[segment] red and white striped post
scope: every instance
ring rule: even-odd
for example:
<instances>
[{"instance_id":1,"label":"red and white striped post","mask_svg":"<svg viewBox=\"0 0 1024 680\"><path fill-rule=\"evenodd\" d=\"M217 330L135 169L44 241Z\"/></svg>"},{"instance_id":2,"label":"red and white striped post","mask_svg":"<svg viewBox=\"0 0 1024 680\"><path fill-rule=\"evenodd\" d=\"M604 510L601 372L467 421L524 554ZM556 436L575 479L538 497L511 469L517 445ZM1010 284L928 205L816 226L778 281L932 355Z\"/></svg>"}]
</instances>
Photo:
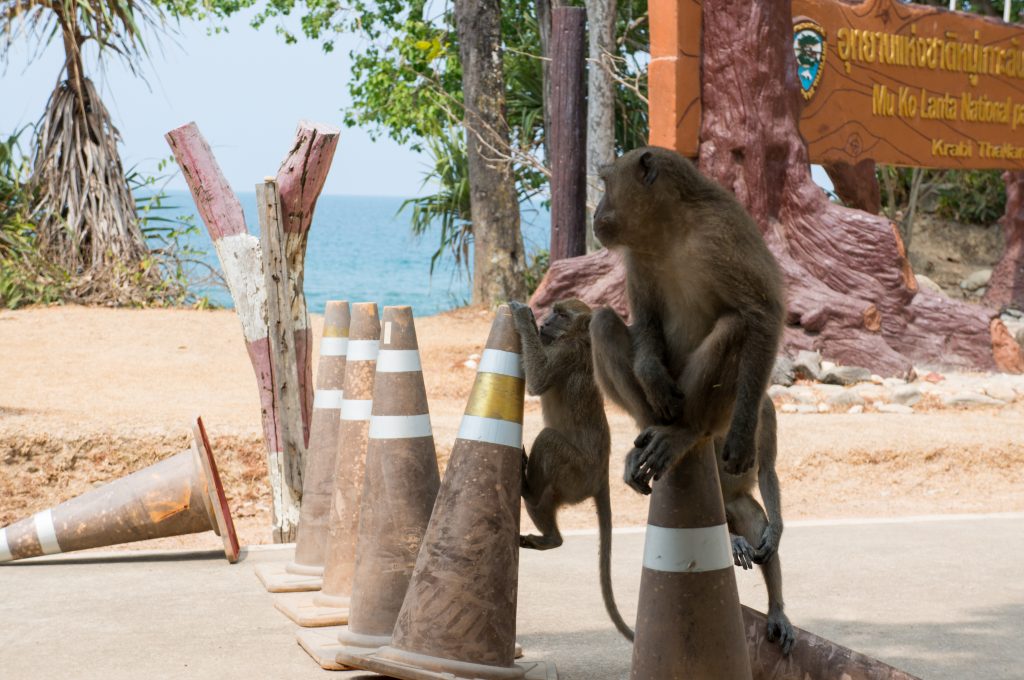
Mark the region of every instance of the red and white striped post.
<instances>
[{"instance_id":1,"label":"red and white striped post","mask_svg":"<svg viewBox=\"0 0 1024 680\"><path fill-rule=\"evenodd\" d=\"M297 529L301 496L301 479L292 480L282 472L288 468L286 458L292 453L283 450L280 406L275 398L274 367L278 364L271 350L266 286L264 282L262 256L259 239L248 232L241 205L220 169L210 148L195 123L189 123L165 135L189 186L196 205L213 242L239 319L259 390L263 425L273 497L273 535L276 542L293 540ZM303 417L302 430L307 443L312 404L311 347L308 317L302 289L305 243L317 197L322 189L337 142L339 131L335 127L305 122L299 124L296 140L278 173L277 179L289 248L289 276L293 330Z\"/></svg>"}]
</instances>

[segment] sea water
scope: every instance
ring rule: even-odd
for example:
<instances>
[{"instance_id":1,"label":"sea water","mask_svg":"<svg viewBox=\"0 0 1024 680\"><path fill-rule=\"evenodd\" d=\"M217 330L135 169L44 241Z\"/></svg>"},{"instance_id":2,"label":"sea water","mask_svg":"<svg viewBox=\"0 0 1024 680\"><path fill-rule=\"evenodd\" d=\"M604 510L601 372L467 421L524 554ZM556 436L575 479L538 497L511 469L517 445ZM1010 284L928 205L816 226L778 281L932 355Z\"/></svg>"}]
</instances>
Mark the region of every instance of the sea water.
<instances>
[{"instance_id":1,"label":"sea water","mask_svg":"<svg viewBox=\"0 0 1024 680\"><path fill-rule=\"evenodd\" d=\"M440 242L440 227L436 225L419 237L411 232L409 209L401 210L404 198L326 195L319 198L308 238L305 265L304 291L310 312L323 313L326 300L337 299L353 302L375 301L382 305L412 305L416 316L426 316L467 304L471 296L470 280L465 268L456 270L448 253L443 254L431 272L431 259ZM206 229L188 191L169 191L166 204L174 207L160 211L161 217L192 216L200 232L184 240L190 246L206 253L201 259L219 271L220 265ZM550 213L539 204L527 203L521 206L522 231L527 254L548 248L550 240ZM255 193L239 194L249 232L258 236ZM220 286L196 286L196 294L207 296L217 306L232 307L232 301L226 289Z\"/></svg>"}]
</instances>

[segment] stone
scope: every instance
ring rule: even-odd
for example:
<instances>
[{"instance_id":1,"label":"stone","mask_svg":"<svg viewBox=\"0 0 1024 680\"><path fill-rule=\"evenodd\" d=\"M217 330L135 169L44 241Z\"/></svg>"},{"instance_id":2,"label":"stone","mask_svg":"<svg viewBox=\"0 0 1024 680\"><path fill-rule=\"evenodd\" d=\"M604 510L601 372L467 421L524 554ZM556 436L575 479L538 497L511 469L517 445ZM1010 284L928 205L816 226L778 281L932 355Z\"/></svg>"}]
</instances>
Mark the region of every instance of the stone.
<instances>
[{"instance_id":1,"label":"stone","mask_svg":"<svg viewBox=\"0 0 1024 680\"><path fill-rule=\"evenodd\" d=\"M822 361L821 363L822 371L824 372L832 369L836 367L836 363L829 361Z\"/></svg>"},{"instance_id":2,"label":"stone","mask_svg":"<svg viewBox=\"0 0 1024 680\"><path fill-rule=\"evenodd\" d=\"M1015 401L1017 395L1012 385L1001 382L987 384L983 387L984 393L988 396L1001 401L1009 403Z\"/></svg>"},{"instance_id":3,"label":"stone","mask_svg":"<svg viewBox=\"0 0 1024 680\"><path fill-rule=\"evenodd\" d=\"M793 384L796 376L793 361L784 355L781 354L777 356L770 378L770 385L776 385L789 386Z\"/></svg>"},{"instance_id":4,"label":"stone","mask_svg":"<svg viewBox=\"0 0 1024 680\"><path fill-rule=\"evenodd\" d=\"M814 390L826 398L843 391L846 389L844 386L831 384L826 384L822 383L814 386Z\"/></svg>"},{"instance_id":5,"label":"stone","mask_svg":"<svg viewBox=\"0 0 1024 680\"><path fill-rule=\"evenodd\" d=\"M859 414L863 413L864 409L864 405L854 405L848 409L847 413L852 414Z\"/></svg>"},{"instance_id":6,"label":"stone","mask_svg":"<svg viewBox=\"0 0 1024 680\"><path fill-rule=\"evenodd\" d=\"M821 356L819 352L806 350L800 350L793 361L793 368L795 377L799 379L804 379L817 381L820 377L822 369L821 364Z\"/></svg>"},{"instance_id":7,"label":"stone","mask_svg":"<svg viewBox=\"0 0 1024 680\"><path fill-rule=\"evenodd\" d=\"M787 396L792 399L797 403L815 405L818 401L817 395L809 387L803 386L794 386L787 389Z\"/></svg>"},{"instance_id":8,"label":"stone","mask_svg":"<svg viewBox=\"0 0 1024 680\"><path fill-rule=\"evenodd\" d=\"M921 389L915 385L908 384L895 388L891 393L891 400L897 404L904 405L912 405L920 401L923 395Z\"/></svg>"},{"instance_id":9,"label":"stone","mask_svg":"<svg viewBox=\"0 0 1024 680\"><path fill-rule=\"evenodd\" d=\"M767 394L771 399L776 400L789 397L789 392L786 386L777 384L773 384L768 387Z\"/></svg>"},{"instance_id":10,"label":"stone","mask_svg":"<svg viewBox=\"0 0 1024 680\"><path fill-rule=\"evenodd\" d=\"M987 286L992 275L992 269L982 269L974 272L960 282L960 287L965 290L970 291L974 291Z\"/></svg>"},{"instance_id":11,"label":"stone","mask_svg":"<svg viewBox=\"0 0 1024 680\"><path fill-rule=\"evenodd\" d=\"M857 385L851 388L853 391L864 399L872 401L879 400L888 400L889 396L889 392L882 387L870 383Z\"/></svg>"},{"instance_id":12,"label":"stone","mask_svg":"<svg viewBox=\"0 0 1024 680\"><path fill-rule=\"evenodd\" d=\"M944 405L949 406L965 406L969 407L982 406L1002 406L1005 402L986 395L972 392L961 392L954 394L945 396L942 400Z\"/></svg>"},{"instance_id":13,"label":"stone","mask_svg":"<svg viewBox=\"0 0 1024 680\"><path fill-rule=\"evenodd\" d=\"M899 378L885 378L882 384L886 387L891 389L900 386L907 384L907 381Z\"/></svg>"},{"instance_id":14,"label":"stone","mask_svg":"<svg viewBox=\"0 0 1024 680\"><path fill-rule=\"evenodd\" d=\"M909 406L901 404L883 404L876 405L876 409L881 413L898 414L911 414L915 411Z\"/></svg>"},{"instance_id":15,"label":"stone","mask_svg":"<svg viewBox=\"0 0 1024 680\"><path fill-rule=\"evenodd\" d=\"M862 406L865 402L865 398L853 390L844 390L832 395L828 398L828 403L835 407L844 406L853 406L858 405Z\"/></svg>"},{"instance_id":16,"label":"stone","mask_svg":"<svg viewBox=\"0 0 1024 680\"><path fill-rule=\"evenodd\" d=\"M823 383L842 385L852 385L857 383L870 381L871 373L868 369L850 366L836 366L823 372L821 379Z\"/></svg>"},{"instance_id":17,"label":"stone","mask_svg":"<svg viewBox=\"0 0 1024 680\"><path fill-rule=\"evenodd\" d=\"M780 411L787 414L792 413L796 413L797 411L796 405L791 403L787 403L780 406Z\"/></svg>"},{"instance_id":18,"label":"stone","mask_svg":"<svg viewBox=\"0 0 1024 680\"><path fill-rule=\"evenodd\" d=\"M831 408L828 403L823 402L817 403L817 413L827 413L831 412Z\"/></svg>"},{"instance_id":19,"label":"stone","mask_svg":"<svg viewBox=\"0 0 1024 680\"><path fill-rule=\"evenodd\" d=\"M929 290L945 296L945 293L939 284L925 275L919 274L915 274L919 289Z\"/></svg>"},{"instance_id":20,"label":"stone","mask_svg":"<svg viewBox=\"0 0 1024 680\"><path fill-rule=\"evenodd\" d=\"M884 384L885 379L881 376L877 374L871 374L870 381L875 384L880 385Z\"/></svg>"}]
</instances>

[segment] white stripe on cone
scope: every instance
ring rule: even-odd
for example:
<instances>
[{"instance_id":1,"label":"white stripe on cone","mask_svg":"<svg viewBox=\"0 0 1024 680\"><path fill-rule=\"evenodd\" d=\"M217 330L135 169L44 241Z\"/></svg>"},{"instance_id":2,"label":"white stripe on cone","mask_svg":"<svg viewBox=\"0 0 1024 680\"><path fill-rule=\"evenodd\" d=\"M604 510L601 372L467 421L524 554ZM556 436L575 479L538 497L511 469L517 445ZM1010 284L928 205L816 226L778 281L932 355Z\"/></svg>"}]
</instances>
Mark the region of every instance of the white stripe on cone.
<instances>
[{"instance_id":1,"label":"white stripe on cone","mask_svg":"<svg viewBox=\"0 0 1024 680\"><path fill-rule=\"evenodd\" d=\"M343 390L339 389L332 390L324 389L317 389L314 393L314 398L313 409L341 409L343 401Z\"/></svg>"},{"instance_id":2,"label":"white stripe on cone","mask_svg":"<svg viewBox=\"0 0 1024 680\"><path fill-rule=\"evenodd\" d=\"M10 551L5 528L0 528L0 562L5 562L13 560L13 555Z\"/></svg>"},{"instance_id":3,"label":"white stripe on cone","mask_svg":"<svg viewBox=\"0 0 1024 680\"><path fill-rule=\"evenodd\" d=\"M422 370L419 354L418 350L386 350L380 350L377 358L376 371L384 373L414 372L418 372Z\"/></svg>"},{"instance_id":4,"label":"white stripe on cone","mask_svg":"<svg viewBox=\"0 0 1024 680\"><path fill-rule=\"evenodd\" d=\"M62 552L57 539L52 516L52 511L48 509L35 514L33 520L37 537L40 543L43 554L48 555Z\"/></svg>"},{"instance_id":5,"label":"white stripe on cone","mask_svg":"<svg viewBox=\"0 0 1024 680\"><path fill-rule=\"evenodd\" d=\"M349 361L372 361L376 360L379 350L379 340L349 340L347 359Z\"/></svg>"},{"instance_id":6,"label":"white stripe on cone","mask_svg":"<svg viewBox=\"0 0 1024 680\"><path fill-rule=\"evenodd\" d=\"M517 378L523 378L524 374L522 369L521 358L520 354L496 349L487 348L483 351L478 368L478 372L496 373Z\"/></svg>"},{"instance_id":7,"label":"white stripe on cone","mask_svg":"<svg viewBox=\"0 0 1024 680\"><path fill-rule=\"evenodd\" d=\"M371 416L369 432L369 439L397 439L414 438L431 436L432 432L429 415L399 416L383 416L375 415Z\"/></svg>"},{"instance_id":8,"label":"white stripe on cone","mask_svg":"<svg viewBox=\"0 0 1024 680\"><path fill-rule=\"evenodd\" d=\"M352 421L365 421L370 419L372 408L372 400L361 400L343 399L341 407L340 419Z\"/></svg>"},{"instance_id":9,"label":"white stripe on cone","mask_svg":"<svg viewBox=\"0 0 1024 680\"><path fill-rule=\"evenodd\" d=\"M321 339L320 350L320 356L346 356L349 343L349 339L345 337L325 337Z\"/></svg>"},{"instance_id":10,"label":"white stripe on cone","mask_svg":"<svg viewBox=\"0 0 1024 680\"><path fill-rule=\"evenodd\" d=\"M646 533L643 564L645 568L665 572L683 572L692 573L718 570L733 567L733 559L730 538L726 523L709 527L695 528L667 528L649 524Z\"/></svg>"},{"instance_id":11,"label":"white stripe on cone","mask_svg":"<svg viewBox=\"0 0 1024 680\"><path fill-rule=\"evenodd\" d=\"M464 415L459 429L458 438L471 441L478 441L518 448L522 447L522 424L503 420L470 415Z\"/></svg>"}]
</instances>

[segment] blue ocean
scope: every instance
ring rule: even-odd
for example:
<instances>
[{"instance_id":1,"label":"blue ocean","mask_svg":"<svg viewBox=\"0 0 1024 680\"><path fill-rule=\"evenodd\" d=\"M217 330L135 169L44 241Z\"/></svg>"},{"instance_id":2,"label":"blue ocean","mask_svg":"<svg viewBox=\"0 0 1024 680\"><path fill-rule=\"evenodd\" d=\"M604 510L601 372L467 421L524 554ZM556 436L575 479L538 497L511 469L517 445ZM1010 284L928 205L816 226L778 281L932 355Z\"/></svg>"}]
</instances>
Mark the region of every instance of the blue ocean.
<instances>
[{"instance_id":1,"label":"blue ocean","mask_svg":"<svg viewBox=\"0 0 1024 680\"><path fill-rule=\"evenodd\" d=\"M431 258L440 243L440 227L420 236L411 233L409 211L400 211L404 198L324 195L318 201L307 245L304 288L310 312L323 313L326 300L375 301L382 305L412 305L416 316L427 316L468 304L471 295L469 278L465 270L456 271L449 256L441 256L431 275ZM205 252L204 261L219 270L219 264L211 242L190 194L185 191L169 191L166 203L174 208L161 211L163 217L192 215L199 230L199 235L187 237L188 245ZM550 213L538 204L527 203L521 206L522 230L527 254L548 248L550 240ZM258 236L255 193L241 193L239 197L250 233ZM227 290L221 287L196 286L196 293L207 296L217 306L232 307L232 302Z\"/></svg>"}]
</instances>

